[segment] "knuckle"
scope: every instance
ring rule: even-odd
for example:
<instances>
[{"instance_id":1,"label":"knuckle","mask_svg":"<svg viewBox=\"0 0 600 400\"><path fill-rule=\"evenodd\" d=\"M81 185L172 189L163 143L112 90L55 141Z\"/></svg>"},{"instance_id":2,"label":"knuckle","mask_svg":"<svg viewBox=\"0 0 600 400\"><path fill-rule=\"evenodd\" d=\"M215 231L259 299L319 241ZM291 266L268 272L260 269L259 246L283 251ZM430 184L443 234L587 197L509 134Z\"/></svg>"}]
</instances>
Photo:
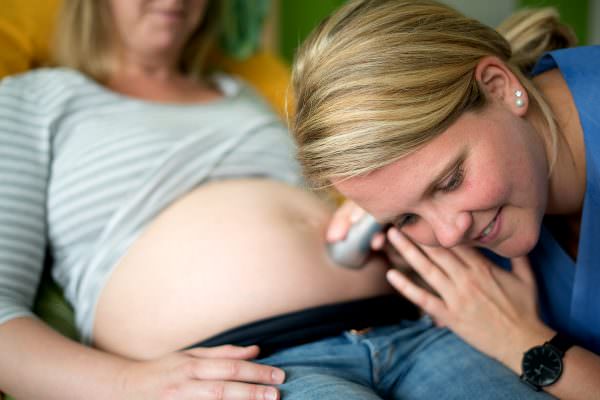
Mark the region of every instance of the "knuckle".
<instances>
[{"instance_id":1,"label":"knuckle","mask_svg":"<svg viewBox=\"0 0 600 400\"><path fill-rule=\"evenodd\" d=\"M198 378L202 376L202 364L196 360L194 359L190 359L181 364L182 373L187 377L193 377Z\"/></svg>"},{"instance_id":2,"label":"knuckle","mask_svg":"<svg viewBox=\"0 0 600 400\"><path fill-rule=\"evenodd\" d=\"M271 382L272 380L273 374L273 370L270 368L261 367L260 372L261 379L265 382Z\"/></svg>"},{"instance_id":3,"label":"knuckle","mask_svg":"<svg viewBox=\"0 0 600 400\"><path fill-rule=\"evenodd\" d=\"M262 392L257 385L249 385L249 399L263 400Z\"/></svg>"},{"instance_id":4,"label":"knuckle","mask_svg":"<svg viewBox=\"0 0 600 400\"><path fill-rule=\"evenodd\" d=\"M219 400L223 400L225 395L225 383L223 382L215 382L210 385L209 389L209 393L210 393L212 399Z\"/></svg>"},{"instance_id":5,"label":"knuckle","mask_svg":"<svg viewBox=\"0 0 600 400\"><path fill-rule=\"evenodd\" d=\"M431 279L439 278L441 273L438 268L437 268L430 264L426 263L421 266L421 270L423 277L430 280Z\"/></svg>"},{"instance_id":6,"label":"knuckle","mask_svg":"<svg viewBox=\"0 0 600 400\"><path fill-rule=\"evenodd\" d=\"M467 297L474 293L478 291L479 287L479 284L476 278L472 276L468 276L463 279L462 285L464 289L464 295Z\"/></svg>"},{"instance_id":7,"label":"knuckle","mask_svg":"<svg viewBox=\"0 0 600 400\"><path fill-rule=\"evenodd\" d=\"M194 372L192 358L191 358L173 367L173 373L177 376L183 376L188 377L193 376Z\"/></svg>"},{"instance_id":8,"label":"knuckle","mask_svg":"<svg viewBox=\"0 0 600 400\"><path fill-rule=\"evenodd\" d=\"M203 359L190 359L183 363L181 367L183 375L188 378L201 379L205 379L211 376L209 368L210 369L212 364L208 363Z\"/></svg>"},{"instance_id":9,"label":"knuckle","mask_svg":"<svg viewBox=\"0 0 600 400\"><path fill-rule=\"evenodd\" d=\"M239 376L241 367L240 362L232 360L230 360L226 362L225 370L227 371L226 373L228 378L234 378Z\"/></svg>"},{"instance_id":10,"label":"knuckle","mask_svg":"<svg viewBox=\"0 0 600 400\"><path fill-rule=\"evenodd\" d=\"M181 387L180 384L171 384L164 388L164 389L159 395L159 400L172 400L176 399L178 395L181 391Z\"/></svg>"}]
</instances>

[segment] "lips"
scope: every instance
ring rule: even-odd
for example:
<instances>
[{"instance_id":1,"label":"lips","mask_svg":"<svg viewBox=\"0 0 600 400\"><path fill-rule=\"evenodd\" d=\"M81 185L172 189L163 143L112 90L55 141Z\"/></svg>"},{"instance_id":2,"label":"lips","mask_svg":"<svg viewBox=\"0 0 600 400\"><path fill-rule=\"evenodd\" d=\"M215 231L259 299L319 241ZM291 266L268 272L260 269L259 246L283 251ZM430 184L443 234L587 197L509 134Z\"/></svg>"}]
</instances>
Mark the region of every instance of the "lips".
<instances>
[{"instance_id":1,"label":"lips","mask_svg":"<svg viewBox=\"0 0 600 400\"><path fill-rule=\"evenodd\" d=\"M185 15L185 10L181 9L156 9L152 11L158 15L171 19L182 19Z\"/></svg>"}]
</instances>

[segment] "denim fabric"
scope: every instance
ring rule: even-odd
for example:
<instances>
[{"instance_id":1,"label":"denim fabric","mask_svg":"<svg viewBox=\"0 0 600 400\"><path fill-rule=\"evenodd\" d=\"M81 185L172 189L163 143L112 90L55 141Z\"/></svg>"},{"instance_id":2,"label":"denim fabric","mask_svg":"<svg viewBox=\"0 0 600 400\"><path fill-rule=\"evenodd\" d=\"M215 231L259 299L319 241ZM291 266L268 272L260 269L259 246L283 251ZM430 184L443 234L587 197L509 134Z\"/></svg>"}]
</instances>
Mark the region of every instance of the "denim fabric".
<instances>
[{"instance_id":1,"label":"denim fabric","mask_svg":"<svg viewBox=\"0 0 600 400\"><path fill-rule=\"evenodd\" d=\"M286 382L280 386L283 400L301 400L440 399L448 400L455 399L552 399L553 397L543 392L536 392L519 381L518 376L498 362L478 352L448 330L435 327L428 316L416 321L404 321L397 325L375 328L365 333L345 332L338 336L283 350L259 360L261 363L280 367L286 371L287 377Z\"/></svg>"}]
</instances>

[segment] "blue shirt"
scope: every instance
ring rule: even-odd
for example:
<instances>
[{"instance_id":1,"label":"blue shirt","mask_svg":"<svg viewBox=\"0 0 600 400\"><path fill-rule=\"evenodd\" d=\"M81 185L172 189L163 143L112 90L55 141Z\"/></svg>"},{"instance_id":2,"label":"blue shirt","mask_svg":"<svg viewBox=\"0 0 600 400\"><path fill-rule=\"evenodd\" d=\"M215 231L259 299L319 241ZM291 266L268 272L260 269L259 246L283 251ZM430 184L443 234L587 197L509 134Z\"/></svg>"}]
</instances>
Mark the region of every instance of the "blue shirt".
<instances>
[{"instance_id":1,"label":"blue shirt","mask_svg":"<svg viewBox=\"0 0 600 400\"><path fill-rule=\"evenodd\" d=\"M542 317L548 325L559 331L569 334L582 346L600 355L600 45L560 50L548 53L541 58L533 70L533 75L537 75L554 68L558 68L567 84L575 103L583 131L586 150L586 188L583 207L577 258L577 263L566 253L554 238L548 229L543 226L539 242L530 255L538 285Z\"/></svg>"}]
</instances>

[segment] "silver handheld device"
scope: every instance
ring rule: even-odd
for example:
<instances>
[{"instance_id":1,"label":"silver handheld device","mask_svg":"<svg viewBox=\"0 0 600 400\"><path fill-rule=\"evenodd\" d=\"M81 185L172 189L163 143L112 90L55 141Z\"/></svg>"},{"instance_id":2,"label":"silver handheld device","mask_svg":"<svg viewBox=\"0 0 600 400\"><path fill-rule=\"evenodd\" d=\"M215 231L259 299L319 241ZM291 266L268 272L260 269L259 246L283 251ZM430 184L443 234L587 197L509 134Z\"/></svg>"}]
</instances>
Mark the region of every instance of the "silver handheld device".
<instances>
[{"instance_id":1,"label":"silver handheld device","mask_svg":"<svg viewBox=\"0 0 600 400\"><path fill-rule=\"evenodd\" d=\"M328 250L331 258L337 263L345 267L353 269L358 269L364 266L366 260L371 250L371 241L374 235L382 230L383 226L376 221L370 214L366 214L359 221L352 225L345 239L332 243L328 244Z\"/></svg>"}]
</instances>

